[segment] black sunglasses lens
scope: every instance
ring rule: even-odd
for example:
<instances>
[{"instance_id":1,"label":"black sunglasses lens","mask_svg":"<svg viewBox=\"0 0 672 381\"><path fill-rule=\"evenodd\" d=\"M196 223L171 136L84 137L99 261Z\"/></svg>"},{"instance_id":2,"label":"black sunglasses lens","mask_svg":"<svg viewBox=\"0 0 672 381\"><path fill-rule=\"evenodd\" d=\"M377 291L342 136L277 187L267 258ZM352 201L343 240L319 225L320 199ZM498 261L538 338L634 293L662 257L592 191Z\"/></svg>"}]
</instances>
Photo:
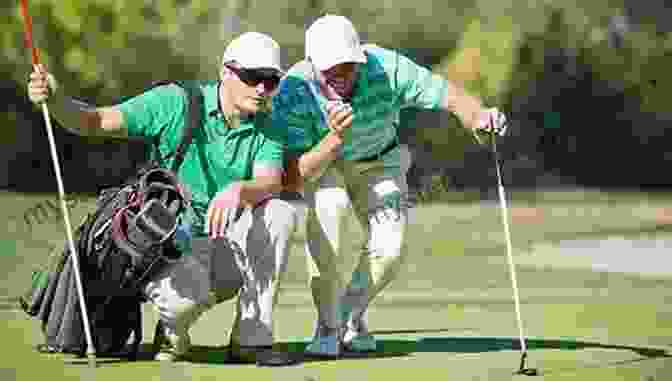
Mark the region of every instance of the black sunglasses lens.
<instances>
[{"instance_id":1,"label":"black sunglasses lens","mask_svg":"<svg viewBox=\"0 0 672 381\"><path fill-rule=\"evenodd\" d=\"M275 89L278 85L281 79L277 76L273 75L264 79L264 87L267 89Z\"/></svg>"},{"instance_id":2,"label":"black sunglasses lens","mask_svg":"<svg viewBox=\"0 0 672 381\"><path fill-rule=\"evenodd\" d=\"M264 86L268 89L275 89L278 85L280 81L280 77L263 71L251 69L236 69L235 71L239 78L245 83L250 86L257 86L263 82Z\"/></svg>"}]
</instances>

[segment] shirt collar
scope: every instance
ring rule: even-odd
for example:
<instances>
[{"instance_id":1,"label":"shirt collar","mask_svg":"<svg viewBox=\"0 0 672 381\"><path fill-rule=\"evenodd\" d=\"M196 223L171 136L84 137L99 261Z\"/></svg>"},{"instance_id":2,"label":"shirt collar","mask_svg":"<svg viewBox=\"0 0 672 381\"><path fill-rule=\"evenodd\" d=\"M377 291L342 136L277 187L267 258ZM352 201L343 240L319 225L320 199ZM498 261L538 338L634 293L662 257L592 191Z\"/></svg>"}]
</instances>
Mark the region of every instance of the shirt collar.
<instances>
[{"instance_id":1,"label":"shirt collar","mask_svg":"<svg viewBox=\"0 0 672 381\"><path fill-rule=\"evenodd\" d=\"M221 85L221 81L217 81L216 85L211 87L211 91L207 91L204 101L208 117L215 117L219 118L223 116L220 105L219 96L219 90Z\"/></svg>"},{"instance_id":2,"label":"shirt collar","mask_svg":"<svg viewBox=\"0 0 672 381\"><path fill-rule=\"evenodd\" d=\"M206 112L209 117L215 118L224 122L227 123L226 119L222 110L220 98L219 94L222 83L221 81L217 81L216 85L212 87L212 91L208 92L211 96L206 96L204 102L206 108ZM255 120L255 115L240 120L240 124L239 128L244 127L245 124L249 124Z\"/></svg>"},{"instance_id":3,"label":"shirt collar","mask_svg":"<svg viewBox=\"0 0 672 381\"><path fill-rule=\"evenodd\" d=\"M367 56L367 63L362 63L358 65L358 69L357 78L353 89L352 98L356 98L358 96L362 96L368 92L369 82L368 74L369 72L368 68L368 64L372 58L368 57L368 52L364 52Z\"/></svg>"}]
</instances>

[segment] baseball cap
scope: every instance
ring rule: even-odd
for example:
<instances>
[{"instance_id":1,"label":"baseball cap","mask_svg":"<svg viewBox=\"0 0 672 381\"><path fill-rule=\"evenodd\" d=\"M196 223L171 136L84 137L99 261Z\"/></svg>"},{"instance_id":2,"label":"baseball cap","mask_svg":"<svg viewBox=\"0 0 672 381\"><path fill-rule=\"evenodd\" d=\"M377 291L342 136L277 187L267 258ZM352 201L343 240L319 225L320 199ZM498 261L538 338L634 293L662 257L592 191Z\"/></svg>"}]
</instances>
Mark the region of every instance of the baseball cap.
<instances>
[{"instance_id":1,"label":"baseball cap","mask_svg":"<svg viewBox=\"0 0 672 381\"><path fill-rule=\"evenodd\" d=\"M317 19L306 31L306 57L310 59L319 71L326 70L335 65L347 62L366 63L366 57L360 43L360 38L354 26L349 19L343 16L333 15L328 14Z\"/></svg>"},{"instance_id":2,"label":"baseball cap","mask_svg":"<svg viewBox=\"0 0 672 381\"><path fill-rule=\"evenodd\" d=\"M281 65L281 54L279 44L269 36L265 34L256 32L247 32L242 34L229 43L224 52L222 58L222 64L232 61L235 61L245 69L274 69L284 74Z\"/></svg>"}]
</instances>

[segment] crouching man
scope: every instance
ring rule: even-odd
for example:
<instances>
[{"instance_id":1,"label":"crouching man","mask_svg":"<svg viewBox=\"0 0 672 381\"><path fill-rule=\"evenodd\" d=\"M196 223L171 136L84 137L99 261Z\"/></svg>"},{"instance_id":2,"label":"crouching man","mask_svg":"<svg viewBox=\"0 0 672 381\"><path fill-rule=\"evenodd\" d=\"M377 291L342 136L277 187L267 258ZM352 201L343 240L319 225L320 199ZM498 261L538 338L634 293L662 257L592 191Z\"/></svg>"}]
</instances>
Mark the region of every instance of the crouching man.
<instances>
[{"instance_id":1,"label":"crouching man","mask_svg":"<svg viewBox=\"0 0 672 381\"><path fill-rule=\"evenodd\" d=\"M180 259L153 276L144 289L147 299L153 303L160 316L155 342L160 348L156 355L156 360L173 361L183 358L190 349L189 329L204 312L216 304L237 297L236 316L228 339L233 360L255 361L261 353L268 354L273 342L273 313L279 281L286 268L289 239L297 223L295 206L277 196L282 187L285 133L271 128L268 107L282 76L279 45L269 36L258 33L244 33L225 48L217 81L192 81L191 86L203 95L200 128L196 131L176 176L192 194L192 206L179 217L182 231L189 238ZM114 106L98 107L67 97L54 78L43 66L38 66L30 76L28 95L33 103L47 102L54 117L64 127L79 135L153 139L157 144L162 157L174 152L189 122L187 96L184 88L175 84L161 85Z\"/></svg>"}]
</instances>

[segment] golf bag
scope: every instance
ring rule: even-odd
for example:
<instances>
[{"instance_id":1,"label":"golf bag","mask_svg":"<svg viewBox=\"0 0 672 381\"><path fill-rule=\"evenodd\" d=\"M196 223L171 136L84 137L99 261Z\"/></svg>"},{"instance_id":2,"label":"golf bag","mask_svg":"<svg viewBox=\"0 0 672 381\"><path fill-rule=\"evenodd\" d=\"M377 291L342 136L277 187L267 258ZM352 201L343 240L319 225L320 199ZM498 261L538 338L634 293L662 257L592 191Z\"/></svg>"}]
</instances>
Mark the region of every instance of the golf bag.
<instances>
[{"instance_id":1,"label":"golf bag","mask_svg":"<svg viewBox=\"0 0 672 381\"><path fill-rule=\"evenodd\" d=\"M189 207L190 195L175 175L183 160L195 129L200 125L201 92L183 85L188 95L190 124L186 124L181 142L172 153L162 158L156 140L154 157L140 167L135 174L119 187L104 189L98 195L94 210L74 232L75 244L79 261L81 278L93 342L98 356L117 356L135 359L143 336L141 306L145 299L141 290L151 275L173 261L178 260L181 254L176 237L179 214ZM21 308L30 316L40 320L45 343L38 346L38 351L68 353L85 356L86 341L69 246L66 244L64 251L43 269L33 272L32 284L20 300ZM170 168L163 164L174 154L174 160ZM133 340L130 350L127 346L131 335ZM152 87L169 83L157 82Z\"/></svg>"}]
</instances>

